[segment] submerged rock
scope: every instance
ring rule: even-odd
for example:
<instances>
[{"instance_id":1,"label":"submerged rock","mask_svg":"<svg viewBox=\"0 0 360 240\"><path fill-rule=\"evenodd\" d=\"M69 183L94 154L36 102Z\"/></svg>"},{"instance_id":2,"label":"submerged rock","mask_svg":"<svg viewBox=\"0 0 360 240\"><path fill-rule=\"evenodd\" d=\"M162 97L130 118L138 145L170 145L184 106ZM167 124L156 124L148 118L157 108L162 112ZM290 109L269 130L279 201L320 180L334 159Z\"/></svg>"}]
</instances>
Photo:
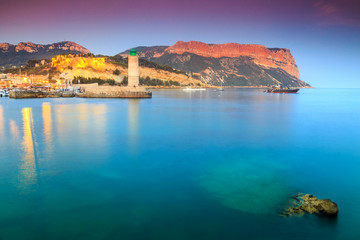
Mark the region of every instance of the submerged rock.
<instances>
[{"instance_id":1,"label":"submerged rock","mask_svg":"<svg viewBox=\"0 0 360 240\"><path fill-rule=\"evenodd\" d=\"M313 214L326 215L324 216L336 217L338 213L338 205L329 199L319 199L316 197L310 194L299 194L295 196L294 196L291 202L290 201L290 206L282 215L288 216L295 215L303 215L306 213Z\"/></svg>"},{"instance_id":2,"label":"submerged rock","mask_svg":"<svg viewBox=\"0 0 360 240\"><path fill-rule=\"evenodd\" d=\"M267 159L250 157L244 157L240 159L234 158L214 165L209 168L201 175L197 179L199 184L207 193L224 206L244 212L255 214L271 214L275 211L282 211L284 204L287 203L289 194L293 191L288 186L284 178L286 171L286 166L269 162Z\"/></svg>"}]
</instances>

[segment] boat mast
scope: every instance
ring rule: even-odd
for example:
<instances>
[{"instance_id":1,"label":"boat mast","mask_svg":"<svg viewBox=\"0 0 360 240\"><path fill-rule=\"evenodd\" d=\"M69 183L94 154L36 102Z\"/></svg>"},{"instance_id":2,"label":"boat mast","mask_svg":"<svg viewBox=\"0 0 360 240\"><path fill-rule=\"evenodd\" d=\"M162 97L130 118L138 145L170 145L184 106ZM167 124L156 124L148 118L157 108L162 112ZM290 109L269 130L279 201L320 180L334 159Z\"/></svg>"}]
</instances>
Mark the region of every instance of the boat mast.
<instances>
[{"instance_id":1,"label":"boat mast","mask_svg":"<svg viewBox=\"0 0 360 240\"><path fill-rule=\"evenodd\" d=\"M190 78L189 82L189 86L191 89L192 79L192 74L193 73L189 72L189 76Z\"/></svg>"}]
</instances>

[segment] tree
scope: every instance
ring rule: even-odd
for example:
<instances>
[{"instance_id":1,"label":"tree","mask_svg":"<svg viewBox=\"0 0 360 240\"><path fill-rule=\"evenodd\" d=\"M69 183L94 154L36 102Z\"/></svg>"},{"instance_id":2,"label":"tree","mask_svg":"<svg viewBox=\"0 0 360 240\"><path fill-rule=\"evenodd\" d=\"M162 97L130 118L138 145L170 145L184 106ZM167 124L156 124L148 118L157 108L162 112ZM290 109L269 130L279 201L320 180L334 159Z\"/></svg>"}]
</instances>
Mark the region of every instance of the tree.
<instances>
[{"instance_id":1,"label":"tree","mask_svg":"<svg viewBox=\"0 0 360 240\"><path fill-rule=\"evenodd\" d=\"M121 72L119 72L121 71L117 69L113 71L113 74L118 76L118 74L119 76Z\"/></svg>"},{"instance_id":2,"label":"tree","mask_svg":"<svg viewBox=\"0 0 360 240\"><path fill-rule=\"evenodd\" d=\"M128 78L129 77L125 76L122 81L121 84L123 85L127 85L128 83Z\"/></svg>"}]
</instances>

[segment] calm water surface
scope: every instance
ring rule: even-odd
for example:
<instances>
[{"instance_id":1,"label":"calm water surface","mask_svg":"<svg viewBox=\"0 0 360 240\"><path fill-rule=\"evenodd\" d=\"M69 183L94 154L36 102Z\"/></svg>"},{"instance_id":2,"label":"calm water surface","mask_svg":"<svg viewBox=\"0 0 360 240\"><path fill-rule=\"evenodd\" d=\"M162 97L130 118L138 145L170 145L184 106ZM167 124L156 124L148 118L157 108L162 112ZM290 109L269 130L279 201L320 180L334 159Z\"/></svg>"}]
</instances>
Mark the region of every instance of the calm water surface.
<instances>
[{"instance_id":1,"label":"calm water surface","mask_svg":"<svg viewBox=\"0 0 360 240\"><path fill-rule=\"evenodd\" d=\"M261 90L227 89L223 93L210 90L202 92L186 92L175 90L155 90L152 99L135 100L117 99L30 99L24 100L0 99L0 240L45 239L105 239L157 239L217 239L360 239L360 89L302 89L298 95L266 94ZM298 192L311 193L321 198L330 198L339 205L340 211L338 219L329 219L312 216L284 218L278 214L286 205L290 197Z\"/></svg>"}]
</instances>

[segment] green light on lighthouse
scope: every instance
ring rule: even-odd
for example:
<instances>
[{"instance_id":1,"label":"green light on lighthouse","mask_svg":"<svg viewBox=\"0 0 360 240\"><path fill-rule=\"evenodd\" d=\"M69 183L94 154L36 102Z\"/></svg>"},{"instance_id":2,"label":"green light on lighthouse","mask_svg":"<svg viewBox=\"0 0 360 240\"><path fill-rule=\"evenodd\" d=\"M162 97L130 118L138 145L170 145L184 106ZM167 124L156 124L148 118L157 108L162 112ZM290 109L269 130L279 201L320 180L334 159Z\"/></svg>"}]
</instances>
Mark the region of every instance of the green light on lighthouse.
<instances>
[{"instance_id":1,"label":"green light on lighthouse","mask_svg":"<svg viewBox=\"0 0 360 240\"><path fill-rule=\"evenodd\" d=\"M130 56L136 56L136 50L134 48L130 50Z\"/></svg>"}]
</instances>

